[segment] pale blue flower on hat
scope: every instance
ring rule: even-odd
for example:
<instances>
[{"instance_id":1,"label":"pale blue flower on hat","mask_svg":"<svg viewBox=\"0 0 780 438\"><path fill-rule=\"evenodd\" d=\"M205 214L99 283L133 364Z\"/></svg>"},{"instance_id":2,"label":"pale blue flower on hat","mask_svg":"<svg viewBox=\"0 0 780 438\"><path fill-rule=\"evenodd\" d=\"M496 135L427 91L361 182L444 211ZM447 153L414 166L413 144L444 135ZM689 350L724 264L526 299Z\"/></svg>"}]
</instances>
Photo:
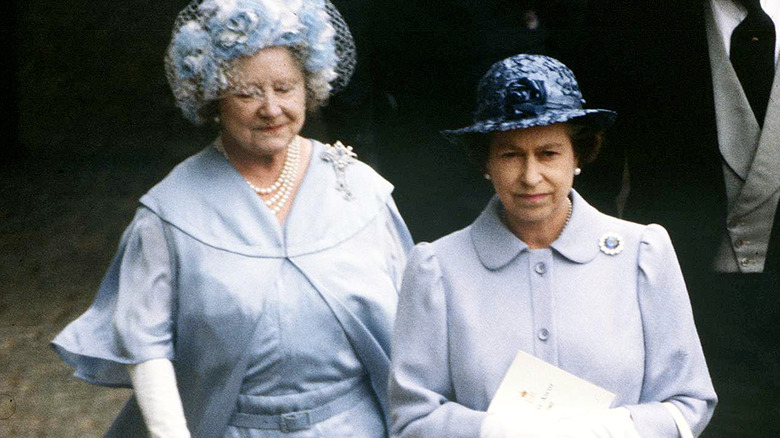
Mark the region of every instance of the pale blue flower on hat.
<instances>
[{"instance_id":1,"label":"pale blue flower on hat","mask_svg":"<svg viewBox=\"0 0 780 438\"><path fill-rule=\"evenodd\" d=\"M221 4L219 8L215 9L215 13L206 21L206 27L214 43L214 50L216 55L225 60L234 59L241 56L251 55L262 47L257 46L267 44L273 27L279 19L271 15L274 11L267 8L262 8L259 3L249 0L217 1L212 0L212 2ZM208 7L208 1L204 3L204 7Z\"/></svg>"},{"instance_id":2,"label":"pale blue flower on hat","mask_svg":"<svg viewBox=\"0 0 780 438\"><path fill-rule=\"evenodd\" d=\"M183 26L174 38L174 43L173 60L177 70L178 75L183 79L190 79L202 73L205 65L210 59L209 52L211 48L209 35L197 22L193 21Z\"/></svg>"},{"instance_id":3,"label":"pale blue flower on hat","mask_svg":"<svg viewBox=\"0 0 780 438\"><path fill-rule=\"evenodd\" d=\"M306 61L305 69L315 72L323 70L329 66L335 65L337 58L334 39L335 31L327 19L327 14L324 9L324 3L320 0L312 0L309 5L301 10L299 15L301 22L305 28L306 40L310 42L310 55Z\"/></svg>"}]
</instances>

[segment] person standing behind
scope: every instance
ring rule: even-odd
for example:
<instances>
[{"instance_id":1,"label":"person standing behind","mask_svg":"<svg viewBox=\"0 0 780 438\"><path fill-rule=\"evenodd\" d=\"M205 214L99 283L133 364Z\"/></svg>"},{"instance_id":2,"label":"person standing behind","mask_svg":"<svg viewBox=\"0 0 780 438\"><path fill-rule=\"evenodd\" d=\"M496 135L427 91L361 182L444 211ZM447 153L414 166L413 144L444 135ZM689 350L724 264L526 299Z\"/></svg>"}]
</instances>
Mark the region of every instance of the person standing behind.
<instances>
[{"instance_id":1,"label":"person standing behind","mask_svg":"<svg viewBox=\"0 0 780 438\"><path fill-rule=\"evenodd\" d=\"M618 193L625 163L630 180L623 217L634 221L659 223L668 229L678 254L689 289L697 324L720 403L705 437L780 436L780 218L777 212L780 187L780 79L776 23L780 22L780 2L773 0L701 0L696 2L660 1L638 9L635 2L595 0L589 3L590 51L583 53L590 69L582 75L583 89L597 98L596 105L613 107L622 114L605 146L605 156L583 180L582 193L602 195L602 202L612 202Z\"/></svg>"}]
</instances>

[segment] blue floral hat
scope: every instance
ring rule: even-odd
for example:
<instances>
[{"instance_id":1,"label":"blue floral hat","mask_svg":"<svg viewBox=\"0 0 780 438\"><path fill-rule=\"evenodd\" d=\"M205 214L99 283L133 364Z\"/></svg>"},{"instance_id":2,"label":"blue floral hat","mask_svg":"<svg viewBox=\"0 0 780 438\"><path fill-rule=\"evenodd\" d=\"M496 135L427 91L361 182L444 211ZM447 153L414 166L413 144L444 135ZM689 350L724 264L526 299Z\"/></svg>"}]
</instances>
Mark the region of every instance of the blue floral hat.
<instances>
[{"instance_id":1,"label":"blue floral hat","mask_svg":"<svg viewBox=\"0 0 780 438\"><path fill-rule=\"evenodd\" d=\"M470 126L459 129L442 131L443 135L453 142L459 142L466 134L486 134L492 132L528 128L575 120L603 129L609 128L614 122L616 115L614 111L599 109L583 109L584 100L572 71L558 60L546 56L521 54L513 56L493 64L480 81L478 87L478 104L473 116L474 123Z\"/></svg>"},{"instance_id":2,"label":"blue floral hat","mask_svg":"<svg viewBox=\"0 0 780 438\"><path fill-rule=\"evenodd\" d=\"M177 103L186 118L197 124L207 121L204 111L211 102L232 91L252 92L251 87L243 83L240 74L233 68L235 60L251 55L264 48L276 46L299 47L304 55L303 68L309 75L309 84L318 100L323 100L346 85L354 71L356 59L354 42L347 26L337 9L329 0L192 0L177 16L165 59L166 75Z\"/></svg>"}]
</instances>

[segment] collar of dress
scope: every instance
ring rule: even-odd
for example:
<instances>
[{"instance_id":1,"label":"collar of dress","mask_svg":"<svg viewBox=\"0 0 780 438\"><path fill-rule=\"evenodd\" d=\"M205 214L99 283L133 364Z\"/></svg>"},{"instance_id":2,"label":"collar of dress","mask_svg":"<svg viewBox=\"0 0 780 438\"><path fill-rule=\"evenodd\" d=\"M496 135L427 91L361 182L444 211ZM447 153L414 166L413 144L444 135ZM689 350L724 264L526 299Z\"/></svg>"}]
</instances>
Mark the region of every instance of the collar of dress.
<instances>
[{"instance_id":1,"label":"collar of dress","mask_svg":"<svg viewBox=\"0 0 780 438\"><path fill-rule=\"evenodd\" d=\"M512 261L523 251L529 251L528 246L511 232L503 223L500 218L500 209L503 208L498 197L494 196L472 226L470 232L473 244L480 260L487 269L494 270L500 269ZM603 215L585 201L573 188L571 192L572 204L572 215L570 221L561 234L551 245L552 249L564 257L576 263L586 263L594 259L599 253L598 240L604 231L602 223L599 219Z\"/></svg>"},{"instance_id":2,"label":"collar of dress","mask_svg":"<svg viewBox=\"0 0 780 438\"><path fill-rule=\"evenodd\" d=\"M356 160L345 168L345 176L353 195L349 200L338 189L337 175L331 162L321 159L328 146L312 140L313 148L310 162L284 224L280 224L274 215L222 154L210 146L176 166L171 173L141 198L140 203L151 210L167 223L206 245L232 252L254 257L293 257L322 251L335 246L357 234L385 209L394 187L377 174L368 166Z\"/></svg>"}]
</instances>

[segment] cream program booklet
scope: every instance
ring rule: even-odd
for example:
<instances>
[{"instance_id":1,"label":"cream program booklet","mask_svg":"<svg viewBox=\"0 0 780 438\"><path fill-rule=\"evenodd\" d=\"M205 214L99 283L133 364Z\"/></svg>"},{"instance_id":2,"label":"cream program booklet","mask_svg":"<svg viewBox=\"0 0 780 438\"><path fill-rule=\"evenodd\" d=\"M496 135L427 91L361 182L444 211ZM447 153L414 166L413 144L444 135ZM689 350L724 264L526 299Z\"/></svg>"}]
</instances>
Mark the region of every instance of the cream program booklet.
<instances>
[{"instance_id":1,"label":"cream program booklet","mask_svg":"<svg viewBox=\"0 0 780 438\"><path fill-rule=\"evenodd\" d=\"M615 394L565 371L527 353L520 351L512 362L488 408L488 412L492 413L505 412L515 412L519 409L528 409L545 410L553 408L609 408L614 398Z\"/></svg>"}]
</instances>

